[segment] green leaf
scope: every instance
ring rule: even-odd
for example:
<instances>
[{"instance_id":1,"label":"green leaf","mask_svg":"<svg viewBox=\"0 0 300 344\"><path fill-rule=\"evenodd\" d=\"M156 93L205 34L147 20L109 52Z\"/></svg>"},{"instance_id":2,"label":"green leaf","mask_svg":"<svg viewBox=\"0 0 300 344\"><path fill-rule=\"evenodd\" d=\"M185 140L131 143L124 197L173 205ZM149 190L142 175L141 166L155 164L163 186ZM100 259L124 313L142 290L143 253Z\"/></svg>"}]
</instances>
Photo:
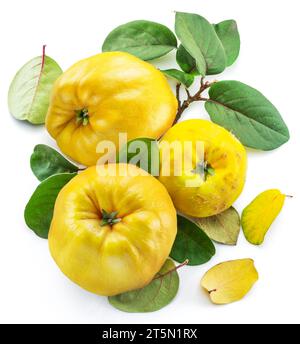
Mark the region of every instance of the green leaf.
<instances>
[{"instance_id":1,"label":"green leaf","mask_svg":"<svg viewBox=\"0 0 300 344\"><path fill-rule=\"evenodd\" d=\"M44 123L50 100L50 94L54 83L62 73L60 66L51 58L43 54L43 55L32 59L23 66L17 73L10 86L8 94L8 102L9 110L12 116L19 120L26 120L33 124L42 124Z\"/></svg>"},{"instance_id":2,"label":"green leaf","mask_svg":"<svg viewBox=\"0 0 300 344\"><path fill-rule=\"evenodd\" d=\"M230 66L235 62L239 55L240 49L240 38L236 21L234 20L228 20L224 21L219 23L220 24L215 24L214 27L218 36L222 43L223 47L224 47L227 58L227 66Z\"/></svg>"},{"instance_id":3,"label":"green leaf","mask_svg":"<svg viewBox=\"0 0 300 344\"><path fill-rule=\"evenodd\" d=\"M34 151L32 155L30 160L31 168L35 176L41 181L42 181L53 175L63 173L69 173L78 172L78 167L74 165L67 160L59 153L55 150L47 145L40 144L35 146Z\"/></svg>"},{"instance_id":4,"label":"green leaf","mask_svg":"<svg viewBox=\"0 0 300 344\"><path fill-rule=\"evenodd\" d=\"M143 288L138 290L132 291L108 298L110 304L121 311L128 312L153 312L159 310L169 304L175 297L178 291L179 285L179 277L174 263L172 260L168 259L150 284Z\"/></svg>"},{"instance_id":5,"label":"green leaf","mask_svg":"<svg viewBox=\"0 0 300 344\"><path fill-rule=\"evenodd\" d=\"M27 205L25 209L24 215L27 226L35 232L39 237L47 239L50 226L52 220L54 207L56 199L60 191L73 177L77 175L76 173L66 173L64 174L58 174L50 177L42 182L37 188L34 192Z\"/></svg>"},{"instance_id":6,"label":"green leaf","mask_svg":"<svg viewBox=\"0 0 300 344\"><path fill-rule=\"evenodd\" d=\"M227 245L237 245L238 238L240 231L240 217L237 211L232 207L217 215L205 218L199 218L195 219L196 224L213 240L219 243Z\"/></svg>"},{"instance_id":7,"label":"green leaf","mask_svg":"<svg viewBox=\"0 0 300 344\"><path fill-rule=\"evenodd\" d=\"M136 20L120 26L115 29L108 35L103 44L102 49L103 52L114 51L122 51L130 53L144 60L151 60L162 56L168 53L177 47L177 39L170 29L161 24L144 20Z\"/></svg>"},{"instance_id":8,"label":"green leaf","mask_svg":"<svg viewBox=\"0 0 300 344\"><path fill-rule=\"evenodd\" d=\"M177 12L176 14L175 27L175 31L182 44L186 50L195 60L197 69L202 76L221 73L226 67L226 58L225 51L219 38L218 37L214 28L206 19L196 14Z\"/></svg>"},{"instance_id":9,"label":"green leaf","mask_svg":"<svg viewBox=\"0 0 300 344\"><path fill-rule=\"evenodd\" d=\"M210 116L212 121L224 127L230 131L246 146L257 149L264 150L271 150L277 148L289 140L289 131L280 114L273 104L257 90L237 81L222 81L214 84L209 91L210 100L205 103L205 107Z\"/></svg>"},{"instance_id":10,"label":"green leaf","mask_svg":"<svg viewBox=\"0 0 300 344\"><path fill-rule=\"evenodd\" d=\"M172 258L178 262L181 262L187 259L189 260L189 265L200 265L205 263L209 261L215 254L215 248L212 242L208 236L193 222L183 217L178 215L178 229L177 234L170 256Z\"/></svg>"},{"instance_id":11,"label":"green leaf","mask_svg":"<svg viewBox=\"0 0 300 344\"><path fill-rule=\"evenodd\" d=\"M177 50L176 57L176 59L177 63L184 72L195 76L198 75L199 75L199 73L196 66L196 62L194 58L190 55L182 45L181 44Z\"/></svg>"},{"instance_id":12,"label":"green leaf","mask_svg":"<svg viewBox=\"0 0 300 344\"><path fill-rule=\"evenodd\" d=\"M118 163L129 163L137 166L143 169L149 173L155 176L159 176L159 148L158 143L155 139L149 138L137 138L126 143L120 150L116 159Z\"/></svg>"},{"instance_id":13,"label":"green leaf","mask_svg":"<svg viewBox=\"0 0 300 344\"><path fill-rule=\"evenodd\" d=\"M171 69L167 70L162 70L163 73L167 76L174 79L188 88L189 87L193 84L194 80L194 76L190 74L188 74L179 70L174 69Z\"/></svg>"}]
</instances>

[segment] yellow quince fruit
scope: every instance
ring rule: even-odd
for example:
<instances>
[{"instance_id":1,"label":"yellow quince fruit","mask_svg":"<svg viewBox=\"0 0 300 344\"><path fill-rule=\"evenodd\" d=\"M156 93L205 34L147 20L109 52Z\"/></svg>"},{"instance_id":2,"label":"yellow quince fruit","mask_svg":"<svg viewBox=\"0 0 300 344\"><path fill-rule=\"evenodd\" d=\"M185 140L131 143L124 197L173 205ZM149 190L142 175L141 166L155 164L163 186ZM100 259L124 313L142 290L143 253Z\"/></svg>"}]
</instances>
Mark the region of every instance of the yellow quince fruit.
<instances>
[{"instance_id":1,"label":"yellow quince fruit","mask_svg":"<svg viewBox=\"0 0 300 344\"><path fill-rule=\"evenodd\" d=\"M167 131L160 143L160 173L159 180L164 184L171 196L175 206L180 212L186 215L196 217L206 217L218 214L230 207L240 194L244 186L246 174L247 162L247 158L245 149L241 143L229 132L225 129L209 121L205 120L196 119L180 122Z\"/></svg>"},{"instance_id":2,"label":"yellow quince fruit","mask_svg":"<svg viewBox=\"0 0 300 344\"><path fill-rule=\"evenodd\" d=\"M163 185L156 179L143 170L133 165L121 164L108 164L89 168L75 177L62 189L57 198L49 235L49 245L52 256L62 272L74 282L87 290L100 295L110 296L141 288L147 285L161 268L169 256L177 231L176 212L170 197Z\"/></svg>"},{"instance_id":3,"label":"yellow quince fruit","mask_svg":"<svg viewBox=\"0 0 300 344\"><path fill-rule=\"evenodd\" d=\"M177 101L164 75L152 65L124 52L108 52L93 56L78 62L71 67L59 77L54 86L46 120L46 127L51 136L55 139L62 152L78 162L87 166L96 165L97 161L104 153L98 148L98 144L104 141L112 142L118 151L119 147L119 133L125 133L128 141L140 137L158 138L170 128L174 120L177 109Z\"/></svg>"}]
</instances>

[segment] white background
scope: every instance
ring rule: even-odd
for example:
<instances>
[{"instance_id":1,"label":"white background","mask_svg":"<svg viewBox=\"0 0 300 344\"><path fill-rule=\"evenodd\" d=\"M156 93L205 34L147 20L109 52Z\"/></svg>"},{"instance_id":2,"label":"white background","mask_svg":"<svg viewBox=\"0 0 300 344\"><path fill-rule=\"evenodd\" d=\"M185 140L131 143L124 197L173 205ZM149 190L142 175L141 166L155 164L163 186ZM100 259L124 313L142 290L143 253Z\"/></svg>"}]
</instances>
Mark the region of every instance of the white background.
<instances>
[{"instance_id":1,"label":"white background","mask_svg":"<svg viewBox=\"0 0 300 344\"><path fill-rule=\"evenodd\" d=\"M0 322L9 323L246 323L295 323L300 321L300 277L299 176L299 117L299 63L300 59L299 48L299 0L274 1L246 0L165 0L157 1L125 0L94 1L90 0L10 1L0 1L1 62L0 103L1 110L0 143L1 150L0 239ZM284 193L294 195L294 199L287 199L285 206L262 247L254 247L247 243L242 233L237 247L228 247L217 245L217 254L208 264L198 267L187 267L180 270L181 285L177 297L170 305L158 312L147 314L127 314L114 309L108 303L105 297L98 297L79 288L63 276L50 257L46 241L38 238L24 225L23 210L25 205L38 183L30 171L29 160L34 145L41 143L55 145L43 127L36 127L14 120L8 113L6 101L9 84L17 69L34 56L40 55L43 44L47 44L47 54L57 60L64 70L79 59L98 53L107 34L118 25L136 19L145 19L160 22L173 28L175 10L199 13L212 22L233 18L238 22L242 43L240 58L236 64L217 79L236 79L258 88L278 107L290 129L291 139L289 143L274 152L249 152L249 167L246 187L236 206L240 211L260 192L269 188L280 188ZM213 306L199 285L202 275L212 266L222 261L248 257L254 258L261 279L243 301L227 306ZM194 104L184 117L207 118L202 104ZM161 61L164 66L176 67L172 56Z\"/></svg>"}]
</instances>

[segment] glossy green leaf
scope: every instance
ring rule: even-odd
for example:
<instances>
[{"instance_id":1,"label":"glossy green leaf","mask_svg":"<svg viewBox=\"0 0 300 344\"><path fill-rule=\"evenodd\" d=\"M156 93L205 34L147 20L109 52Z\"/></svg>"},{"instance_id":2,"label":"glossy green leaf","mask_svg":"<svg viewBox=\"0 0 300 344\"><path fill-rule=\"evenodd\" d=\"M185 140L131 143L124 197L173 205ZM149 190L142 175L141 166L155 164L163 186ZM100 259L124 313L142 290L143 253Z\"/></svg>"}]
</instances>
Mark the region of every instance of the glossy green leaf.
<instances>
[{"instance_id":1,"label":"glossy green leaf","mask_svg":"<svg viewBox=\"0 0 300 344\"><path fill-rule=\"evenodd\" d=\"M34 192L27 205L26 206L24 214L26 225L31 229L41 238L48 238L48 234L53 215L53 212L56 199L60 191L77 173L66 173L64 174L58 174L50 177L42 182L37 188Z\"/></svg>"},{"instance_id":2,"label":"glossy green leaf","mask_svg":"<svg viewBox=\"0 0 300 344\"><path fill-rule=\"evenodd\" d=\"M34 151L32 155L30 160L31 168L35 176L41 181L42 181L55 174L68 173L78 172L78 167L72 164L59 153L55 150L47 145L40 144L34 147Z\"/></svg>"},{"instance_id":3,"label":"glossy green leaf","mask_svg":"<svg viewBox=\"0 0 300 344\"><path fill-rule=\"evenodd\" d=\"M214 27L218 36L222 43L223 47L224 47L227 58L227 66L230 66L235 62L239 55L240 49L240 38L236 21L232 20L226 20L214 25Z\"/></svg>"},{"instance_id":4,"label":"glossy green leaf","mask_svg":"<svg viewBox=\"0 0 300 344\"><path fill-rule=\"evenodd\" d=\"M165 263L162 268L149 285L141 289L114 296L108 298L111 305L120 310L126 312L154 312L168 305L175 297L178 291L179 285L179 277L174 263L172 260L168 259Z\"/></svg>"},{"instance_id":5,"label":"glossy green leaf","mask_svg":"<svg viewBox=\"0 0 300 344\"><path fill-rule=\"evenodd\" d=\"M139 138L130 141L121 148L118 154L117 159L117 163L129 163L137 166L143 169L149 173L155 176L159 176L159 148L158 143L155 139L147 138Z\"/></svg>"},{"instance_id":6,"label":"glossy green leaf","mask_svg":"<svg viewBox=\"0 0 300 344\"><path fill-rule=\"evenodd\" d=\"M189 260L189 265L200 265L205 263L209 261L215 254L215 248L210 238L193 222L184 217L178 215L177 219L178 227L177 235L171 252L169 256L178 262L181 262L187 259Z\"/></svg>"},{"instance_id":7,"label":"glossy green leaf","mask_svg":"<svg viewBox=\"0 0 300 344\"><path fill-rule=\"evenodd\" d=\"M181 44L177 50L176 57L176 59L177 63L184 72L195 76L198 75L199 75L199 73L196 66L196 62L194 58L190 55L182 45Z\"/></svg>"},{"instance_id":8,"label":"glossy green leaf","mask_svg":"<svg viewBox=\"0 0 300 344\"><path fill-rule=\"evenodd\" d=\"M179 70L174 69L171 69L167 70L162 70L163 73L167 76L173 79L174 79L188 88L193 84L194 80L194 76L190 74L188 74Z\"/></svg>"},{"instance_id":9,"label":"glossy green leaf","mask_svg":"<svg viewBox=\"0 0 300 344\"><path fill-rule=\"evenodd\" d=\"M240 231L240 217L237 211L232 207L217 215L204 218L198 218L194 220L200 228L213 240L219 243L230 245L236 245L237 243Z\"/></svg>"},{"instance_id":10,"label":"glossy green leaf","mask_svg":"<svg viewBox=\"0 0 300 344\"><path fill-rule=\"evenodd\" d=\"M23 66L17 73L10 86L8 94L8 102L9 110L12 116L19 120L26 120L33 124L40 124L44 123L50 100L51 91L54 83L62 73L60 66L50 57L44 55L32 59Z\"/></svg>"},{"instance_id":11,"label":"glossy green leaf","mask_svg":"<svg viewBox=\"0 0 300 344\"><path fill-rule=\"evenodd\" d=\"M271 150L280 146L289 140L289 131L280 114L273 104L263 95L257 90L237 81L223 81L215 83L210 89L209 94L210 100L205 103L205 107L210 116L212 121L224 127L230 131L246 146L257 149L264 150Z\"/></svg>"},{"instance_id":12,"label":"glossy green leaf","mask_svg":"<svg viewBox=\"0 0 300 344\"><path fill-rule=\"evenodd\" d=\"M168 53L177 47L177 39L170 29L161 24L144 20L136 20L120 26L115 29L108 35L103 44L102 49L103 52L114 51L122 51L130 53L144 60L151 60L162 56Z\"/></svg>"},{"instance_id":13,"label":"glossy green leaf","mask_svg":"<svg viewBox=\"0 0 300 344\"><path fill-rule=\"evenodd\" d=\"M195 60L197 69L202 76L221 73L226 67L226 54L221 42L216 33L213 26L204 18L200 15L187 13L177 12L176 14L175 27L175 31L184 48Z\"/></svg>"}]
</instances>

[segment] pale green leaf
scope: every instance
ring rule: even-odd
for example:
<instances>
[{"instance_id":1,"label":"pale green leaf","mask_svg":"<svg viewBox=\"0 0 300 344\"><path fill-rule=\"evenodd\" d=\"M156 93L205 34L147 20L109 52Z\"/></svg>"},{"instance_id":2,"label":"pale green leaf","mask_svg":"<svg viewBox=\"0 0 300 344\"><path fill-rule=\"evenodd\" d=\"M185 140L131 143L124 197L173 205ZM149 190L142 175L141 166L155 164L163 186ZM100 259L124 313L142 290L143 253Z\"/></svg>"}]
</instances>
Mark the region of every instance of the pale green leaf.
<instances>
[{"instance_id":1,"label":"pale green leaf","mask_svg":"<svg viewBox=\"0 0 300 344\"><path fill-rule=\"evenodd\" d=\"M17 73L10 86L8 96L8 104L10 113L18 120L26 120L33 124L44 124L50 101L50 95L54 83L62 73L62 71L58 64L51 58L43 55L32 59L23 66Z\"/></svg>"}]
</instances>

